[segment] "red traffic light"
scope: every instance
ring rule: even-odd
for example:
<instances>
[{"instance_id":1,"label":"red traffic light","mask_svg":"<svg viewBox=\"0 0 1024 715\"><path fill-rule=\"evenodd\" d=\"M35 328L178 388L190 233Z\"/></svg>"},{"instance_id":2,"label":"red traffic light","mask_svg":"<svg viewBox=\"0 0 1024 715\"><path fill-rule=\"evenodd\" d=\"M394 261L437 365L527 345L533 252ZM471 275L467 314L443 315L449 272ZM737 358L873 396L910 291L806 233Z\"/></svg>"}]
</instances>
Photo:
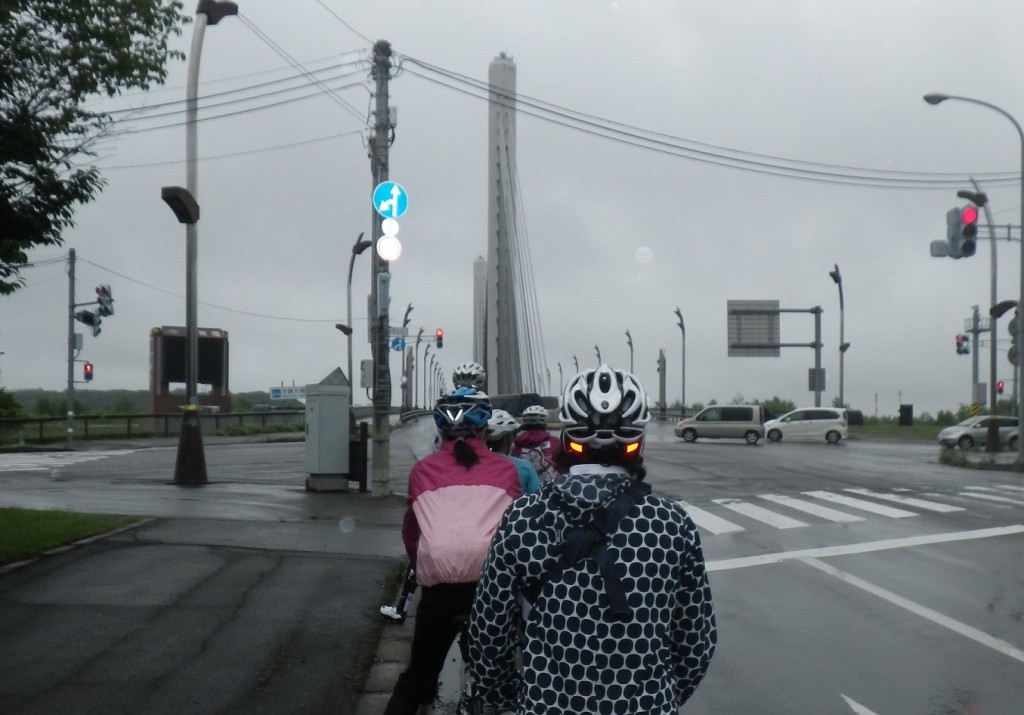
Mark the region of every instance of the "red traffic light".
<instances>
[{"instance_id":1,"label":"red traffic light","mask_svg":"<svg viewBox=\"0 0 1024 715\"><path fill-rule=\"evenodd\" d=\"M443 348L443 341L444 333L443 329L435 329L435 339L437 348Z\"/></svg>"},{"instance_id":2,"label":"red traffic light","mask_svg":"<svg viewBox=\"0 0 1024 715\"><path fill-rule=\"evenodd\" d=\"M1000 379L997 383L997 390L998 394L1003 394L1004 388L1004 381Z\"/></svg>"},{"instance_id":3,"label":"red traffic light","mask_svg":"<svg viewBox=\"0 0 1024 715\"><path fill-rule=\"evenodd\" d=\"M961 215L961 219L964 224L976 224L979 217L978 209L973 206L967 206L962 209Z\"/></svg>"},{"instance_id":4,"label":"red traffic light","mask_svg":"<svg viewBox=\"0 0 1024 715\"><path fill-rule=\"evenodd\" d=\"M83 367L83 372L85 381L92 381L93 378L94 368L93 364L90 362L86 362Z\"/></svg>"}]
</instances>

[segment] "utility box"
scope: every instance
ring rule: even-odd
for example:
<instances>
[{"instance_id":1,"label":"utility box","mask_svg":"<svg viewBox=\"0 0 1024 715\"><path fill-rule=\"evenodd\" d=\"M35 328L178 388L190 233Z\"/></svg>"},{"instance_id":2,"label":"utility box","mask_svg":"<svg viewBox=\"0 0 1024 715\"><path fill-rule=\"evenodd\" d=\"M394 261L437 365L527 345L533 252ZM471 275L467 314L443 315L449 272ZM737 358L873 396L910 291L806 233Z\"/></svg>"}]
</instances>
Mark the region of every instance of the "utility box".
<instances>
[{"instance_id":1,"label":"utility box","mask_svg":"<svg viewBox=\"0 0 1024 715\"><path fill-rule=\"evenodd\" d=\"M901 404L899 407L899 417L898 422L899 426L913 426L914 422L913 411L913 404Z\"/></svg>"},{"instance_id":2,"label":"utility box","mask_svg":"<svg viewBox=\"0 0 1024 715\"><path fill-rule=\"evenodd\" d=\"M351 396L351 384L340 368L336 368L319 383L306 386L305 420L306 426L306 491L335 491L348 489L349 471Z\"/></svg>"}]
</instances>

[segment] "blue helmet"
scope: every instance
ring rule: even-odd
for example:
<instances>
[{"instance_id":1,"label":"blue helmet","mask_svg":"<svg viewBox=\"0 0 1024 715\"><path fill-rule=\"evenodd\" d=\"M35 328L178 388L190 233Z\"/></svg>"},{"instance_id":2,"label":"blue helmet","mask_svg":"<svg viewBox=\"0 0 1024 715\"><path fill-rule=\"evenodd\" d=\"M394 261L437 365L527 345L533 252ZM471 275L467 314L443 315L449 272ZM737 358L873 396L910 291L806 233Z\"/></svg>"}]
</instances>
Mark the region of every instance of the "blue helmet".
<instances>
[{"instance_id":1,"label":"blue helmet","mask_svg":"<svg viewBox=\"0 0 1024 715\"><path fill-rule=\"evenodd\" d=\"M492 407L488 395L472 387L460 387L442 396L436 403L433 414L436 426L443 435L456 435L472 433L486 427L492 415Z\"/></svg>"}]
</instances>

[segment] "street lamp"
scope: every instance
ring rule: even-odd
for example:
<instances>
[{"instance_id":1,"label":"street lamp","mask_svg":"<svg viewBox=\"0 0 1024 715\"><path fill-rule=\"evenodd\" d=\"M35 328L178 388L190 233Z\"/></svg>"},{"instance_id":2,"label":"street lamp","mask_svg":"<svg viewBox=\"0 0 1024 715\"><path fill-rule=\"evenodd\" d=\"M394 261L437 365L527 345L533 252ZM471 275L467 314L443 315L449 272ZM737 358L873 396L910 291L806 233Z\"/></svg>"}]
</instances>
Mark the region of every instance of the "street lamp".
<instances>
[{"instance_id":1,"label":"street lamp","mask_svg":"<svg viewBox=\"0 0 1024 715\"><path fill-rule=\"evenodd\" d=\"M842 278L838 264L834 264L834 270L828 273L838 287L840 310L840 329L839 360L839 407L845 407L844 392L844 356L846 351L850 345L844 341L844 304Z\"/></svg>"},{"instance_id":2,"label":"street lamp","mask_svg":"<svg viewBox=\"0 0 1024 715\"><path fill-rule=\"evenodd\" d=\"M630 331L627 329L625 333L630 352L630 373L632 374L634 371L634 352L633 343L631 337Z\"/></svg>"},{"instance_id":3,"label":"street lamp","mask_svg":"<svg viewBox=\"0 0 1024 715\"><path fill-rule=\"evenodd\" d=\"M419 367L419 346L421 342L424 330L421 326L417 334L415 347L413 353L414 359L412 369L413 384L412 386L413 390L412 395L413 395L414 407L419 408L418 372L417 368Z\"/></svg>"},{"instance_id":4,"label":"street lamp","mask_svg":"<svg viewBox=\"0 0 1024 715\"><path fill-rule=\"evenodd\" d=\"M422 370L423 380L423 389L424 409L428 409L431 408L431 404L428 400L429 391L428 390L428 377L427 373L428 363L428 356L433 345L433 343L428 342L424 350Z\"/></svg>"},{"instance_id":5,"label":"street lamp","mask_svg":"<svg viewBox=\"0 0 1024 715\"><path fill-rule=\"evenodd\" d=\"M197 194L197 166L198 80L202 46L205 30L208 25L216 25L223 17L238 14L237 3L221 0L200 0L196 9L196 17L188 62L187 75L185 117L186 159L186 185L182 192L180 187L170 187L170 193L162 195L180 221L186 224L186 390L187 404L179 439L174 481L179 484L200 485L207 483L206 467L201 434L201 422L198 416L197 376L198 372L197 275L198 233L196 225L199 217Z\"/></svg>"},{"instance_id":6,"label":"street lamp","mask_svg":"<svg viewBox=\"0 0 1024 715\"><path fill-rule=\"evenodd\" d=\"M1024 233L1024 130L1016 119L1005 110L993 104L980 100L966 97L933 93L924 96L924 100L929 104L936 105L948 99L956 100L983 106L997 112L1007 118L1014 126L1020 139L1021 148L1020 197L1020 213L1021 229ZM1022 250L1020 260L1020 285L1019 304L1024 306L1024 250ZM1019 423L1024 424L1024 390L1019 390L1017 410ZM1024 468L1024 440L1018 440L1017 456L1016 462L1018 469ZM1017 345L1024 345L1024 320L1017 320ZM993 333L991 337L994 343L996 337Z\"/></svg>"},{"instance_id":7,"label":"street lamp","mask_svg":"<svg viewBox=\"0 0 1024 715\"><path fill-rule=\"evenodd\" d=\"M573 355L573 360L576 372L579 373L579 369L578 360L576 355Z\"/></svg>"},{"instance_id":8,"label":"street lamp","mask_svg":"<svg viewBox=\"0 0 1024 715\"><path fill-rule=\"evenodd\" d=\"M360 232L354 245L352 246L348 273L347 288L347 319L350 330L347 334L347 356L348 378L351 385L353 381L353 356L351 332L352 320L352 304L351 293L354 262L356 256L364 252L368 247L372 245L372 241L363 238L364 232Z\"/></svg>"},{"instance_id":9,"label":"street lamp","mask_svg":"<svg viewBox=\"0 0 1024 715\"><path fill-rule=\"evenodd\" d=\"M678 318L678 325L681 329L682 337L681 377L681 410L685 413L686 405L685 393L686 359L686 337L684 320L680 309L677 305L675 312Z\"/></svg>"},{"instance_id":10,"label":"street lamp","mask_svg":"<svg viewBox=\"0 0 1024 715\"><path fill-rule=\"evenodd\" d=\"M558 369L559 377L559 394L561 394L564 388L563 373L561 364L558 361L556 364Z\"/></svg>"},{"instance_id":11,"label":"street lamp","mask_svg":"<svg viewBox=\"0 0 1024 715\"><path fill-rule=\"evenodd\" d=\"M595 344L594 348L597 356L599 367L602 363L601 354L599 347Z\"/></svg>"}]
</instances>

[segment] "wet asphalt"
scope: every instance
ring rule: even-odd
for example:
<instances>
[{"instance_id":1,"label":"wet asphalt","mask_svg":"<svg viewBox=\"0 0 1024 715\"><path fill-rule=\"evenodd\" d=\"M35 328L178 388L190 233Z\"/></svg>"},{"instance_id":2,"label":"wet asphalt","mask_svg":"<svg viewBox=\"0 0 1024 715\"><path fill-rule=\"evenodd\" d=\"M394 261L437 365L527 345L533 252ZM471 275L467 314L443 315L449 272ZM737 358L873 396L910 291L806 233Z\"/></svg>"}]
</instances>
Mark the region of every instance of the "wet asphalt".
<instances>
[{"instance_id":1,"label":"wet asphalt","mask_svg":"<svg viewBox=\"0 0 1024 715\"><path fill-rule=\"evenodd\" d=\"M391 688L407 657L413 619L400 626L385 624L378 611L381 604L393 601L404 562L400 533L406 475L416 458L399 430L391 438L392 495L379 498L356 490L309 493L294 487L304 481L303 463L279 478L289 484L289 516L277 520L248 518L260 501L281 499L281 488L252 489L221 498L233 485L220 485L213 476L206 487L181 487L146 473L119 479L104 478L100 468L94 481L30 475L0 481L0 504L55 503L67 508L101 489L116 513L118 492L137 514L148 501L155 518L144 517L130 527L62 549L33 561L0 568L0 713L332 713L346 715L375 715L382 712ZM151 444L173 467L173 450L162 444ZM125 447L92 443L86 449Z\"/></svg>"}]
</instances>

